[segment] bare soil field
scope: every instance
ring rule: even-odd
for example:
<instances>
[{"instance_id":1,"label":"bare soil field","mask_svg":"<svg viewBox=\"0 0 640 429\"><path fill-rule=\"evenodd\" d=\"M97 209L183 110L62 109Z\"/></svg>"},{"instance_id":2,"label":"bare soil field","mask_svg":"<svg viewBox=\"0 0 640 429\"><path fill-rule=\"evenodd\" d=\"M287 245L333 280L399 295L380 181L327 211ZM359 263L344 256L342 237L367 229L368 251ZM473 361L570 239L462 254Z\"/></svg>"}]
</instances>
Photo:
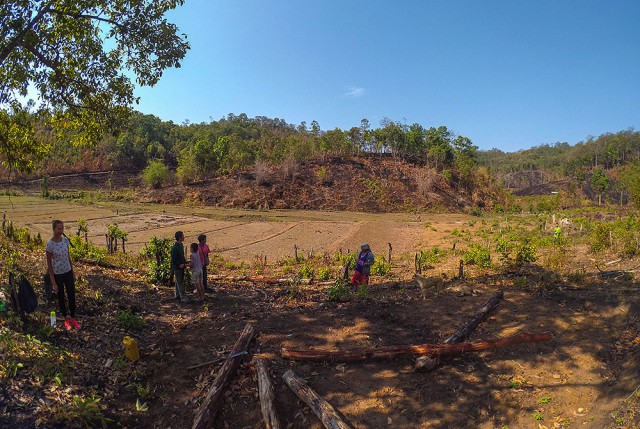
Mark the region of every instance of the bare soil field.
<instances>
[{"instance_id":1,"label":"bare soil field","mask_svg":"<svg viewBox=\"0 0 640 429\"><path fill-rule=\"evenodd\" d=\"M373 276L369 292L343 302L328 301L326 287L316 283L297 285L224 280L225 271L212 278L213 290L205 304L175 302L171 286L150 286L137 269L117 270L78 264L82 331L74 332L55 331L48 340L77 356L71 387L19 385L20 377L2 381L0 425L17 428L35 427L38 418L50 418L56 399L87 391L99 395L104 414L126 428L190 428L196 411L223 362L192 369L188 368L227 354L246 323L253 323L259 336L250 350L268 356L282 427L320 429L322 424L282 381L283 372L292 368L309 386L335 406L355 428L606 428L639 427L633 406L638 402L640 331L638 282L632 278L601 278L585 248L572 248L571 263L582 274L571 280L534 263L509 271L469 267L465 279L452 279L460 256L453 256L438 264L432 272L448 274L442 292L423 298L411 278L413 252L436 244L450 249L457 238L450 233L461 225L473 233L476 218L463 215L427 215L235 210L115 204L98 207L13 197L11 205L4 196L0 201L0 211L20 225L25 225L47 237L51 218L66 220L68 232L77 219L89 220L90 239L101 245L107 224L116 222L129 236L131 250L140 249L152 234L169 238L177 228L185 231L189 239L207 232L215 250L229 260L251 260L261 253L272 261L292 255L294 243L306 251L333 253L368 241L383 256L390 241L398 257L388 277ZM471 340L496 338L523 332L552 332L552 340L443 359L432 372L414 372L412 356L358 363L290 361L280 358L280 349L334 349L373 348L385 345L439 343L474 314L496 290L504 290L505 300L473 334ZM232 384L213 427L246 429L262 427L254 365L243 364ZM120 327L116 315L121 309L130 309L144 318L144 330L135 332ZM122 361L122 336L133 335L140 344L142 360L135 364ZM149 387L148 411L137 411L134 383ZM45 266L41 255L25 254L23 263L34 276ZM606 269L629 269L639 264L638 259L610 259ZM56 307L53 303L43 305L43 314ZM71 427L64 424L39 424L43 427ZM264 268L278 275L276 264Z\"/></svg>"},{"instance_id":2,"label":"bare soil field","mask_svg":"<svg viewBox=\"0 0 640 429\"><path fill-rule=\"evenodd\" d=\"M231 261L252 260L258 255L266 255L270 261L293 255L293 247L297 244L302 254L355 250L363 242L369 242L374 249L387 253L388 243L392 243L394 254L411 253L428 246L448 244L452 229L461 226L472 217L460 214L384 214L283 210L258 211L207 207L193 208L177 205L166 205L131 203L117 203L86 205L28 197L0 197L0 211L19 226L28 226L33 233L40 233L45 241L51 234L51 221L56 218L65 222L67 235L73 234L78 220L82 219L88 222L89 240L96 245L106 247L105 236L108 225L116 223L128 236L126 248L137 253L153 237L172 238L176 230L182 230L186 236L186 242L196 242L198 234L205 233L214 252Z\"/></svg>"}]
</instances>

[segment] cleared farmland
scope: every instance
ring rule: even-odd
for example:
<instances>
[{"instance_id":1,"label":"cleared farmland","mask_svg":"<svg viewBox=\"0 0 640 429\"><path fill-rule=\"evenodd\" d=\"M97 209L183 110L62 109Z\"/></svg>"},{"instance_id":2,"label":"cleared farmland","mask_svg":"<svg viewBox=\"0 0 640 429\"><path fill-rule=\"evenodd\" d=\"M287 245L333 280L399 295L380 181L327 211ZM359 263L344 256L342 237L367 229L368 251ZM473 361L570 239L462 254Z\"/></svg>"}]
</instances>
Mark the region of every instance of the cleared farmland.
<instances>
[{"instance_id":1,"label":"cleared farmland","mask_svg":"<svg viewBox=\"0 0 640 429\"><path fill-rule=\"evenodd\" d=\"M154 236L171 238L176 230L184 230L188 242L195 242L198 234L205 233L212 248L227 260L251 260L257 255L267 255L271 258L280 258L292 255L295 244L303 253L333 252L339 249L356 249L361 242L369 242L375 251L385 255L391 242L394 254L400 254L435 245L451 246L452 241L451 230L471 220L470 216L451 214L377 214L348 212L282 211L278 210L258 211L204 207L191 208L186 206L122 203L83 204L29 197L4 197L0 198L0 211L18 227L28 226L33 234L39 232L45 240L49 237L51 220L59 219L65 222L67 235L75 233L76 223L82 219L87 221L90 241L99 246L105 246L105 235L108 225L117 223L121 230L128 233L127 251L138 251Z\"/></svg>"}]
</instances>

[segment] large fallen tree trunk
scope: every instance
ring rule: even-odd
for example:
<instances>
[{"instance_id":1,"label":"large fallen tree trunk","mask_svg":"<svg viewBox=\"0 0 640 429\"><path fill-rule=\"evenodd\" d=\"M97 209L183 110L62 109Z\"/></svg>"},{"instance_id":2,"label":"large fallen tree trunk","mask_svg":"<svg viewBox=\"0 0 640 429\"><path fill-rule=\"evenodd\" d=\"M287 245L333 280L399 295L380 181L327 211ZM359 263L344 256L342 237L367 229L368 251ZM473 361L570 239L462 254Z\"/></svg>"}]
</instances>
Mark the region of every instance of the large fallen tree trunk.
<instances>
[{"instance_id":1,"label":"large fallen tree trunk","mask_svg":"<svg viewBox=\"0 0 640 429\"><path fill-rule=\"evenodd\" d=\"M272 385L269 376L266 362L262 359L256 359L255 363L257 372L259 393L261 409L266 429L280 429L281 427L277 414L275 406L275 399Z\"/></svg>"},{"instance_id":2,"label":"large fallen tree trunk","mask_svg":"<svg viewBox=\"0 0 640 429\"><path fill-rule=\"evenodd\" d=\"M291 370L287 370L283 376L284 381L301 400L306 403L327 429L353 429L349 423L345 422L334 407L321 397L307 385L305 381L299 377Z\"/></svg>"},{"instance_id":3,"label":"large fallen tree trunk","mask_svg":"<svg viewBox=\"0 0 640 429\"><path fill-rule=\"evenodd\" d=\"M334 350L292 350L282 349L281 356L286 359L351 362L378 359L387 359L405 355L430 355L439 356L452 355L493 349L525 343L548 341L551 337L551 333L545 332L543 333L523 333L516 335L502 338L483 340L469 343L451 344L394 345L381 347L374 349Z\"/></svg>"},{"instance_id":4,"label":"large fallen tree trunk","mask_svg":"<svg viewBox=\"0 0 640 429\"><path fill-rule=\"evenodd\" d=\"M504 297L503 291L496 291L476 313L472 318L462 325L451 335L444 340L441 344L456 344L461 342L468 338L470 335L477 327L501 301ZM419 356L416 360L414 371L428 371L434 369L438 364L437 360L429 356Z\"/></svg>"},{"instance_id":5,"label":"large fallen tree trunk","mask_svg":"<svg viewBox=\"0 0 640 429\"><path fill-rule=\"evenodd\" d=\"M273 277L258 275L254 276L208 276L209 281L214 282L239 282L243 281L247 282L267 284L287 284L297 279L290 277ZM311 283L311 279L299 279L302 284L307 284Z\"/></svg>"},{"instance_id":6,"label":"large fallen tree trunk","mask_svg":"<svg viewBox=\"0 0 640 429\"><path fill-rule=\"evenodd\" d=\"M196 413L192 427L194 429L202 429L212 427L215 417L222 402L224 394L233 376L247 354L248 347L254 335L254 327L250 324L246 324L243 330L217 376L204 401Z\"/></svg>"}]
</instances>

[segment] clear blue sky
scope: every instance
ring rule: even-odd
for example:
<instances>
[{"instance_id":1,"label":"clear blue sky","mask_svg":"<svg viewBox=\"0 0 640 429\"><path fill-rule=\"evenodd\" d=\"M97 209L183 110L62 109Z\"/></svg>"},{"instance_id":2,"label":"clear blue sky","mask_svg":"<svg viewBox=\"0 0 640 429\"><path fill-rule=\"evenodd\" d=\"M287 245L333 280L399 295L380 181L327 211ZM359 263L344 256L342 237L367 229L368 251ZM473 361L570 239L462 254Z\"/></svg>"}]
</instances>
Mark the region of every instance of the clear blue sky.
<instances>
[{"instance_id":1,"label":"clear blue sky","mask_svg":"<svg viewBox=\"0 0 640 429\"><path fill-rule=\"evenodd\" d=\"M192 47L179 69L168 70L155 88L140 88L135 92L141 99L137 109L177 123L217 120L229 113L282 118L292 125L317 120L323 130L357 127L364 117L376 128L384 117L408 124L419 123L426 127L444 125L458 134L466 136L482 149L498 148L508 152L557 141L573 144L595 135L640 127L640 1L559 1L470 0L464 1L362 1L338 0L309 1L189 0L168 16L188 37Z\"/></svg>"}]
</instances>

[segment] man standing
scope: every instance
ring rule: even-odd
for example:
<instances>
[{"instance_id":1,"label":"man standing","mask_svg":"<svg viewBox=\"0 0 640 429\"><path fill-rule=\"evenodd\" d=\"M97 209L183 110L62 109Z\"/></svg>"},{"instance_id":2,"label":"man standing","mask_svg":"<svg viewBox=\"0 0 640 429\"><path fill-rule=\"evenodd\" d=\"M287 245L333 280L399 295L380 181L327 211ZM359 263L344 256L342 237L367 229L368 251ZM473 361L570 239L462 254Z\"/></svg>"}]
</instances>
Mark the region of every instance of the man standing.
<instances>
[{"instance_id":1,"label":"man standing","mask_svg":"<svg viewBox=\"0 0 640 429\"><path fill-rule=\"evenodd\" d=\"M188 299L185 294L184 279L184 270L186 266L186 259L185 259L183 242L185 237L182 231L177 231L175 234L175 242L171 250L171 265L175 280L175 298L179 299L183 302L188 302Z\"/></svg>"}]
</instances>

